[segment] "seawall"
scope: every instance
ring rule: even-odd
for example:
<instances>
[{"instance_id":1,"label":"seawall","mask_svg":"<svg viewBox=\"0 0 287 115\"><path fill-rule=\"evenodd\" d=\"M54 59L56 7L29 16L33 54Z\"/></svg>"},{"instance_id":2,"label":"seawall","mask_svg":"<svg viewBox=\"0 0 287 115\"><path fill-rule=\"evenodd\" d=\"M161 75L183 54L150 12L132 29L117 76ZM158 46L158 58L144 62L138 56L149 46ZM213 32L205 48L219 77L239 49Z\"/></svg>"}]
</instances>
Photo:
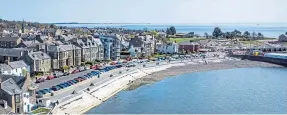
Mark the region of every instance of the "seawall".
<instances>
[{"instance_id":1,"label":"seawall","mask_svg":"<svg viewBox=\"0 0 287 115\"><path fill-rule=\"evenodd\" d=\"M120 76L118 76L104 83L99 86L89 90L89 91L84 90L77 95L74 96L68 100L64 102L62 102L53 109L52 114L82 114L86 112L92 108L98 105L99 105L114 95L124 89L128 87L130 83L137 79L141 78L154 72L156 72L164 70L173 66L177 66L184 65L183 63L181 64L172 64L157 66L138 69L129 72Z\"/></svg>"}]
</instances>

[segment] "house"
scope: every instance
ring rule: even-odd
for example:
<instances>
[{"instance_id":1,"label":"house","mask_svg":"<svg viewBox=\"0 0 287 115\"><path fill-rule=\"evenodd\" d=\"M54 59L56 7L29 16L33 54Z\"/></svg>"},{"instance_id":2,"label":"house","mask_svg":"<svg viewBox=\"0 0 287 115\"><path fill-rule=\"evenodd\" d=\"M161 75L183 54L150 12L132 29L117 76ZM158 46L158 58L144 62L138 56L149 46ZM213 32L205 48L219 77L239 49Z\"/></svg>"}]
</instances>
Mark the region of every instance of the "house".
<instances>
[{"instance_id":1,"label":"house","mask_svg":"<svg viewBox=\"0 0 287 115\"><path fill-rule=\"evenodd\" d=\"M17 61L11 62L7 61L6 63L2 64L0 64L0 73L4 75L12 75L21 76L25 76L27 72L30 73L30 66L26 64L22 59L21 61Z\"/></svg>"},{"instance_id":2,"label":"house","mask_svg":"<svg viewBox=\"0 0 287 115\"><path fill-rule=\"evenodd\" d=\"M31 80L29 74L27 73L26 77L21 76L1 75L0 76L0 102L2 102L4 106L2 106L4 110L10 109L10 112L18 114L22 113L26 113L30 112L32 107L36 104L35 91L35 90L37 87Z\"/></svg>"},{"instance_id":3,"label":"house","mask_svg":"<svg viewBox=\"0 0 287 115\"><path fill-rule=\"evenodd\" d=\"M52 65L52 69L63 70L64 68L62 67L66 66L70 67L75 66L79 66L81 63L81 48L78 47L74 45L70 44L66 45L48 45L47 47L47 51L50 57L51 57Z\"/></svg>"},{"instance_id":4,"label":"house","mask_svg":"<svg viewBox=\"0 0 287 115\"><path fill-rule=\"evenodd\" d=\"M159 38L166 38L167 34L164 32L158 32L158 34L157 34Z\"/></svg>"},{"instance_id":5,"label":"house","mask_svg":"<svg viewBox=\"0 0 287 115\"><path fill-rule=\"evenodd\" d=\"M13 48L19 44L21 43L22 39L19 37L0 37L0 48Z\"/></svg>"},{"instance_id":6,"label":"house","mask_svg":"<svg viewBox=\"0 0 287 115\"><path fill-rule=\"evenodd\" d=\"M198 52L199 50L199 44L194 42L188 41L186 42L182 42L178 43L179 47L179 51L184 52L182 53L194 52Z\"/></svg>"},{"instance_id":7,"label":"house","mask_svg":"<svg viewBox=\"0 0 287 115\"><path fill-rule=\"evenodd\" d=\"M17 61L21 59L20 58L26 54L27 52L28 54L28 50L23 48L0 48L0 64L1 62L3 63L7 60L13 61Z\"/></svg>"},{"instance_id":8,"label":"house","mask_svg":"<svg viewBox=\"0 0 287 115\"><path fill-rule=\"evenodd\" d=\"M130 47L132 44L134 48L137 56L139 57L146 56L151 56L155 51L156 50L155 45L155 40L152 36L148 35L144 36L135 36L135 38L132 38L129 43Z\"/></svg>"},{"instance_id":9,"label":"house","mask_svg":"<svg viewBox=\"0 0 287 115\"><path fill-rule=\"evenodd\" d=\"M49 55L43 52L39 51L35 52L30 52L26 55L24 57L26 58L24 58L26 62L30 64L30 68L31 72L35 73L36 72L41 72L46 73L51 71L51 59Z\"/></svg>"},{"instance_id":10,"label":"house","mask_svg":"<svg viewBox=\"0 0 287 115\"><path fill-rule=\"evenodd\" d=\"M278 41L281 42L287 42L287 36L283 34L281 36L280 34Z\"/></svg>"},{"instance_id":11,"label":"house","mask_svg":"<svg viewBox=\"0 0 287 115\"><path fill-rule=\"evenodd\" d=\"M174 43L169 43L157 44L157 52L160 53L164 53L173 54L178 53L178 44L177 44L173 42Z\"/></svg>"},{"instance_id":12,"label":"house","mask_svg":"<svg viewBox=\"0 0 287 115\"><path fill-rule=\"evenodd\" d=\"M51 36L52 37L56 37L56 36L64 34L63 33L61 29L48 28L50 29L46 29L41 33L44 35Z\"/></svg>"},{"instance_id":13,"label":"house","mask_svg":"<svg viewBox=\"0 0 287 115\"><path fill-rule=\"evenodd\" d=\"M120 45L121 37L122 36L116 35L99 35L100 40L101 40L104 47L104 56L105 60L116 60L120 59L120 51L121 43Z\"/></svg>"},{"instance_id":14,"label":"house","mask_svg":"<svg viewBox=\"0 0 287 115\"><path fill-rule=\"evenodd\" d=\"M99 46L95 40L90 36L88 37L77 38L73 40L73 44L81 48L81 56L82 62L86 62L88 61L90 62L94 62L96 60L101 60L99 52L99 48L98 48Z\"/></svg>"}]
</instances>

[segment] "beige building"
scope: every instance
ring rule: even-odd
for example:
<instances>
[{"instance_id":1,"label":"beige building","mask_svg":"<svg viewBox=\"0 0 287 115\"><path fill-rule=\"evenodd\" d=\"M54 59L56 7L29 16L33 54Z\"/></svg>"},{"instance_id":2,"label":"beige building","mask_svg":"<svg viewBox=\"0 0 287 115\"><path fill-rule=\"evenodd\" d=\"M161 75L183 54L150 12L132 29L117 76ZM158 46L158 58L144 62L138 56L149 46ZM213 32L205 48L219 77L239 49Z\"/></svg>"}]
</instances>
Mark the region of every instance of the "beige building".
<instances>
[{"instance_id":1,"label":"beige building","mask_svg":"<svg viewBox=\"0 0 287 115\"><path fill-rule=\"evenodd\" d=\"M79 66L81 63L81 48L78 47L74 45L69 44L67 45L53 45L47 46L47 51L50 57L51 57L52 65L52 69L63 69L64 66L70 66L68 67L75 66Z\"/></svg>"},{"instance_id":2,"label":"beige building","mask_svg":"<svg viewBox=\"0 0 287 115\"><path fill-rule=\"evenodd\" d=\"M51 59L49 55L40 51L36 52L31 52L26 55L25 56L25 61L30 64L30 68L31 72L45 72L43 73L50 72L51 70Z\"/></svg>"}]
</instances>

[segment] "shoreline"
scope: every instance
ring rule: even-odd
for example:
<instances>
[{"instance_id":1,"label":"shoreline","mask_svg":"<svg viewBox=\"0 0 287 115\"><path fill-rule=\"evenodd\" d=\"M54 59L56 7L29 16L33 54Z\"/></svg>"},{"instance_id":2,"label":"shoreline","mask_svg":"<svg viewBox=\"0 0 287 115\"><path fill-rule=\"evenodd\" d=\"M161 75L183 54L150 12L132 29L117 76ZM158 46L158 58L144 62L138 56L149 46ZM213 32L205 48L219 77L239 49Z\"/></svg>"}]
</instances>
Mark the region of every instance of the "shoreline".
<instances>
[{"instance_id":1,"label":"shoreline","mask_svg":"<svg viewBox=\"0 0 287 115\"><path fill-rule=\"evenodd\" d=\"M66 101L56 106L54 110L53 109L53 114L84 114L88 111L97 106L101 104L115 95L119 92L123 90L134 90L139 87L147 84L151 84L159 81L165 78L174 76L182 74L198 72L216 70L239 68L263 67L283 67L283 66L261 62L252 61L244 60L234 61L230 61L222 60L224 61L214 62L208 63L208 64L188 62L173 63L169 64L138 69L117 77L99 86L94 88L89 91L83 91L79 96L73 97L68 101Z\"/></svg>"},{"instance_id":2,"label":"shoreline","mask_svg":"<svg viewBox=\"0 0 287 115\"><path fill-rule=\"evenodd\" d=\"M134 90L142 86L147 84L151 84L162 80L169 77L175 77L175 76L189 73L202 72L208 71L223 70L227 69L244 68L263 67L284 67L280 65L278 65L262 62L253 61L245 60L241 60L239 61L223 61L218 63L200 64L185 64L185 66L180 66L172 67L162 71L155 72L150 75L145 76L141 78L137 79L132 83L130 83L128 88L125 90Z\"/></svg>"}]
</instances>

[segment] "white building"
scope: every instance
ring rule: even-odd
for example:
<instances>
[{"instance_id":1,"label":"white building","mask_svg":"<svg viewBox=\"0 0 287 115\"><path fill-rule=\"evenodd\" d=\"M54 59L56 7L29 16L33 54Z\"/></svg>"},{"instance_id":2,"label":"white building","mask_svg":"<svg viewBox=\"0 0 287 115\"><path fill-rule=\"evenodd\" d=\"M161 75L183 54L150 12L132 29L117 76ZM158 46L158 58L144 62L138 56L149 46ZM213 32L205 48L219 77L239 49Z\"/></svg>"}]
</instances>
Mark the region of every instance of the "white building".
<instances>
[{"instance_id":1,"label":"white building","mask_svg":"<svg viewBox=\"0 0 287 115\"><path fill-rule=\"evenodd\" d=\"M178 44L174 43L170 43L164 44L165 43L160 43L156 45L156 49L157 53L170 53L170 54L174 53L178 53Z\"/></svg>"},{"instance_id":2,"label":"white building","mask_svg":"<svg viewBox=\"0 0 287 115\"><path fill-rule=\"evenodd\" d=\"M279 36L279 40L277 41L282 42L287 42L287 36L283 34Z\"/></svg>"},{"instance_id":3,"label":"white building","mask_svg":"<svg viewBox=\"0 0 287 115\"><path fill-rule=\"evenodd\" d=\"M30 72L30 68L25 62L21 60L21 61L8 62L4 64L0 64L0 73L4 75L10 75L21 76L25 76L25 73Z\"/></svg>"}]
</instances>

